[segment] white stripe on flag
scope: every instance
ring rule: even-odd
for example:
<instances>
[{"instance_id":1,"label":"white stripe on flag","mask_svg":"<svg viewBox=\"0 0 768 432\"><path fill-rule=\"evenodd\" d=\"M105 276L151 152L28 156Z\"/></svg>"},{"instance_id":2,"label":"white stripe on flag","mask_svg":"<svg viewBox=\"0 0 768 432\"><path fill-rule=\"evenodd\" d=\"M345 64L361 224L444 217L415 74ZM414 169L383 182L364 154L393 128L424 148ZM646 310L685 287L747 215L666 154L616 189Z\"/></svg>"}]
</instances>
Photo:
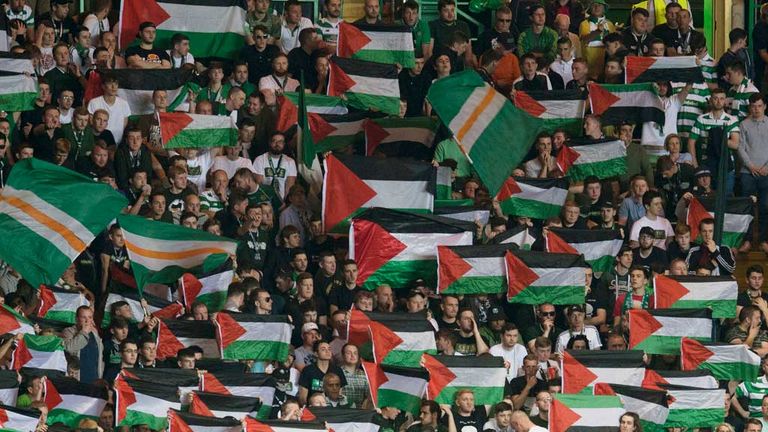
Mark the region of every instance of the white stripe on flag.
<instances>
[{"instance_id":1,"label":"white stripe on flag","mask_svg":"<svg viewBox=\"0 0 768 432\"><path fill-rule=\"evenodd\" d=\"M245 26L245 9L235 6L228 7L192 5L184 3L178 3L162 2L162 7L170 17L156 26L160 30L183 32L210 33L235 33L243 35Z\"/></svg>"},{"instance_id":2,"label":"white stripe on flag","mask_svg":"<svg viewBox=\"0 0 768 432\"><path fill-rule=\"evenodd\" d=\"M617 384L635 386L641 386L644 378L644 368L640 367L636 368L623 368L619 367L613 368L596 367L588 369L598 377L588 385L593 385L596 383L601 383Z\"/></svg>"},{"instance_id":3,"label":"white stripe on flag","mask_svg":"<svg viewBox=\"0 0 768 432\"><path fill-rule=\"evenodd\" d=\"M388 381L382 384L379 389L385 389L407 394L413 394L412 391L417 388L425 390L426 381L422 379L392 374L385 372ZM424 394L417 394L413 396L421 397Z\"/></svg>"},{"instance_id":4,"label":"white stripe on flag","mask_svg":"<svg viewBox=\"0 0 768 432\"><path fill-rule=\"evenodd\" d=\"M756 366L760 366L760 359L759 355L752 351L741 345L735 347L732 345L723 346L713 345L709 345L705 347L714 353L715 355L706 360L706 363L739 363L752 364Z\"/></svg>"},{"instance_id":5,"label":"white stripe on flag","mask_svg":"<svg viewBox=\"0 0 768 432\"><path fill-rule=\"evenodd\" d=\"M370 95L386 97L397 97L399 92L398 81L394 79L371 77L349 74L349 78L356 83L348 92L365 94Z\"/></svg>"},{"instance_id":6,"label":"white stripe on flag","mask_svg":"<svg viewBox=\"0 0 768 432\"><path fill-rule=\"evenodd\" d=\"M213 129L235 129L236 127L232 117L226 116L186 114L192 118L192 122L185 126L184 130Z\"/></svg>"},{"instance_id":7,"label":"white stripe on flag","mask_svg":"<svg viewBox=\"0 0 768 432\"><path fill-rule=\"evenodd\" d=\"M82 415L95 417L99 417L107 401L93 397L74 394L61 394L63 401L51 409L61 409L70 411Z\"/></svg>"},{"instance_id":8,"label":"white stripe on flag","mask_svg":"<svg viewBox=\"0 0 768 432\"><path fill-rule=\"evenodd\" d=\"M131 260L153 271L161 270L169 266L175 265L186 268L190 268L201 264L210 254L219 253L234 254L237 244L233 242L219 241L173 240L166 240L147 237L123 230ZM188 255L178 255L187 253Z\"/></svg>"},{"instance_id":9,"label":"white stripe on flag","mask_svg":"<svg viewBox=\"0 0 768 432\"><path fill-rule=\"evenodd\" d=\"M379 207L398 209L427 209L431 211L433 207L434 195L428 191L429 182L425 181L402 181L380 180L364 180L364 182L376 192L376 195L362 206L368 208Z\"/></svg>"},{"instance_id":10,"label":"white stripe on flag","mask_svg":"<svg viewBox=\"0 0 768 432\"><path fill-rule=\"evenodd\" d=\"M436 346L433 332L422 332L418 333L400 332L394 332L404 341L394 349L396 350L407 351L424 351L436 349Z\"/></svg>"},{"instance_id":11,"label":"white stripe on flag","mask_svg":"<svg viewBox=\"0 0 768 432\"><path fill-rule=\"evenodd\" d=\"M37 89L34 78L23 75L11 75L9 76L0 76L0 94L9 94L32 93L37 93Z\"/></svg>"},{"instance_id":12,"label":"white stripe on flag","mask_svg":"<svg viewBox=\"0 0 768 432\"><path fill-rule=\"evenodd\" d=\"M581 416L571 427L578 426L591 426L598 427L610 425L614 425L620 417L625 411L625 409L620 407L615 407L613 408L585 408L571 409L576 413Z\"/></svg>"},{"instance_id":13,"label":"white stripe on flag","mask_svg":"<svg viewBox=\"0 0 768 432\"><path fill-rule=\"evenodd\" d=\"M463 259L473 267L470 270L461 277L475 277L492 276L505 277L505 258L503 257L481 257L465 258Z\"/></svg>"},{"instance_id":14,"label":"white stripe on flag","mask_svg":"<svg viewBox=\"0 0 768 432\"><path fill-rule=\"evenodd\" d=\"M451 367L451 372L457 376L447 386L454 387L467 387L471 388L482 387L502 387L506 381L506 371L503 367L493 368Z\"/></svg>"},{"instance_id":15,"label":"white stripe on flag","mask_svg":"<svg viewBox=\"0 0 768 432\"><path fill-rule=\"evenodd\" d=\"M180 409L180 402L172 402L162 399L153 397L147 394L135 393L136 402L126 407L129 410L138 411L156 417L165 418L169 408Z\"/></svg>"},{"instance_id":16,"label":"white stripe on flag","mask_svg":"<svg viewBox=\"0 0 768 432\"><path fill-rule=\"evenodd\" d=\"M560 205L567 199L568 190L555 187L548 189L540 188L526 183L522 182L517 182L521 192L512 196L512 198L527 199L556 205Z\"/></svg>"},{"instance_id":17,"label":"white stripe on flag","mask_svg":"<svg viewBox=\"0 0 768 432\"><path fill-rule=\"evenodd\" d=\"M576 267L578 268L531 268L540 278L536 280L529 286L583 286L584 282L584 272L583 268Z\"/></svg>"},{"instance_id":18,"label":"white stripe on flag","mask_svg":"<svg viewBox=\"0 0 768 432\"><path fill-rule=\"evenodd\" d=\"M473 240L473 232L465 232L452 234L438 233L427 234L405 233L389 233L395 238L406 245L406 249L392 259L394 261L429 260L435 260L437 257L436 253L437 246L442 245L448 246L467 245L471 245Z\"/></svg>"},{"instance_id":19,"label":"white stripe on flag","mask_svg":"<svg viewBox=\"0 0 768 432\"><path fill-rule=\"evenodd\" d=\"M290 340L291 330L290 324L285 323L263 322L238 322L238 324L246 330L246 334L242 336L245 340L252 340L250 338L257 338L255 340L266 342L286 342Z\"/></svg>"},{"instance_id":20,"label":"white stripe on flag","mask_svg":"<svg viewBox=\"0 0 768 432\"><path fill-rule=\"evenodd\" d=\"M536 101L543 106L547 110L537 117L539 118L544 119L579 119L583 117L586 103L585 100L540 100Z\"/></svg>"},{"instance_id":21,"label":"white stripe on flag","mask_svg":"<svg viewBox=\"0 0 768 432\"><path fill-rule=\"evenodd\" d=\"M23 367L53 370L58 370L63 372L67 372L67 361L63 350L59 350L52 352L38 351L28 348L32 356L30 361L23 365Z\"/></svg>"},{"instance_id":22,"label":"white stripe on flag","mask_svg":"<svg viewBox=\"0 0 768 432\"><path fill-rule=\"evenodd\" d=\"M653 316L657 321L663 325L660 329L653 333L654 336L668 336L677 337L682 336L694 338L707 338L711 337L712 327L711 319L701 318L694 318L659 316Z\"/></svg>"},{"instance_id":23,"label":"white stripe on flag","mask_svg":"<svg viewBox=\"0 0 768 432\"><path fill-rule=\"evenodd\" d=\"M410 32L387 32L369 31L367 30L363 33L372 40L361 49L366 50L397 51L413 51L414 49L412 36Z\"/></svg>"},{"instance_id":24,"label":"white stripe on flag","mask_svg":"<svg viewBox=\"0 0 768 432\"><path fill-rule=\"evenodd\" d=\"M754 216L748 214L746 215L730 213L727 213L723 224L724 226L723 230L726 232L738 232L742 233L746 232Z\"/></svg>"},{"instance_id":25,"label":"white stripe on flag","mask_svg":"<svg viewBox=\"0 0 768 432\"><path fill-rule=\"evenodd\" d=\"M0 60L0 70L4 72L8 72L22 74L29 73L27 74L33 75L35 74L35 70L31 59L19 58L5 58Z\"/></svg>"},{"instance_id":26,"label":"white stripe on flag","mask_svg":"<svg viewBox=\"0 0 768 432\"><path fill-rule=\"evenodd\" d=\"M582 146L577 146L572 148L580 154L580 155L574 164L577 165L599 162L626 157L626 148L622 141L613 141L604 143Z\"/></svg>"},{"instance_id":27,"label":"white stripe on flag","mask_svg":"<svg viewBox=\"0 0 768 432\"><path fill-rule=\"evenodd\" d=\"M570 244L578 253L583 254L587 261L595 260L607 256L615 255L614 250L618 251L622 244L622 240L609 240L596 242L582 243L574 243Z\"/></svg>"},{"instance_id":28,"label":"white stripe on flag","mask_svg":"<svg viewBox=\"0 0 768 432\"><path fill-rule=\"evenodd\" d=\"M738 283L735 281L726 281L702 283L688 283L684 284L689 291L689 293L682 297L681 300L735 300L738 295Z\"/></svg>"},{"instance_id":29,"label":"white stripe on flag","mask_svg":"<svg viewBox=\"0 0 768 432\"><path fill-rule=\"evenodd\" d=\"M455 138L461 145L467 154L471 153L472 147L495 117L496 117L503 107L507 99L487 84L485 86L474 89L462 106L460 110L450 122L449 127L452 131L455 131ZM462 101L456 101L458 104Z\"/></svg>"},{"instance_id":30,"label":"white stripe on flag","mask_svg":"<svg viewBox=\"0 0 768 432\"><path fill-rule=\"evenodd\" d=\"M669 410L696 409L723 409L725 389L714 389L703 391L701 389L693 390L688 390L668 389L669 393L673 396L674 400L669 403Z\"/></svg>"}]
</instances>

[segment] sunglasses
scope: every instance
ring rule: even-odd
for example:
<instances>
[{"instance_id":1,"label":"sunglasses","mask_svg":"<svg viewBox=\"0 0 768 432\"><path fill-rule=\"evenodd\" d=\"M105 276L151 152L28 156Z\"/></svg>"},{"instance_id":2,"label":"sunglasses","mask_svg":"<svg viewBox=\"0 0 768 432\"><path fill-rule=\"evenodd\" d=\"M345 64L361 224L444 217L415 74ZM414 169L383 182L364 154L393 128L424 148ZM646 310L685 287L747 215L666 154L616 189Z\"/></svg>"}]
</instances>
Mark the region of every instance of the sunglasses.
<instances>
[{"instance_id":1,"label":"sunglasses","mask_svg":"<svg viewBox=\"0 0 768 432\"><path fill-rule=\"evenodd\" d=\"M506 23L510 23L513 21L510 19L497 19L498 22Z\"/></svg>"},{"instance_id":2,"label":"sunglasses","mask_svg":"<svg viewBox=\"0 0 768 432\"><path fill-rule=\"evenodd\" d=\"M554 316L556 315L555 311L547 312L543 312L543 311L539 313L543 316Z\"/></svg>"},{"instance_id":3,"label":"sunglasses","mask_svg":"<svg viewBox=\"0 0 768 432\"><path fill-rule=\"evenodd\" d=\"M257 35L253 37L256 39L266 39L269 37L265 35Z\"/></svg>"}]
</instances>

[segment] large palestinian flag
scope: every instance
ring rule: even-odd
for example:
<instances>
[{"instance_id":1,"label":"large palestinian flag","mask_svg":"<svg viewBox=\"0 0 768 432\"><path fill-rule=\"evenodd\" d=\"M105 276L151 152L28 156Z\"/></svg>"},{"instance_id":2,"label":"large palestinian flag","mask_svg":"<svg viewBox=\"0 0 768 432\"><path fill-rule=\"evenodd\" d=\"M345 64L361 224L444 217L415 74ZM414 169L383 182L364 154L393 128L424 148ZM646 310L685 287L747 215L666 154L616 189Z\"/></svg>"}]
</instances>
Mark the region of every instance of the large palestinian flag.
<instances>
[{"instance_id":1,"label":"large palestinian flag","mask_svg":"<svg viewBox=\"0 0 768 432\"><path fill-rule=\"evenodd\" d=\"M610 270L614 263L623 243L621 232L617 230L599 230L548 228L548 232L545 238L547 251L557 253L582 254L595 273L602 273Z\"/></svg>"},{"instance_id":2,"label":"large palestinian flag","mask_svg":"<svg viewBox=\"0 0 768 432\"><path fill-rule=\"evenodd\" d=\"M507 297L510 302L537 305L545 302L559 305L576 304L583 304L585 296L585 271L586 263L582 255L527 251L506 251L505 260L508 290Z\"/></svg>"},{"instance_id":3,"label":"large palestinian flag","mask_svg":"<svg viewBox=\"0 0 768 432\"><path fill-rule=\"evenodd\" d=\"M473 357L453 356L446 356L442 355L436 356L425 354L423 364L424 368L429 372L430 378L427 393L429 398L441 404L450 404L458 390L469 389L473 391L476 405L489 405L500 401L503 397L506 374L502 358L490 356Z\"/></svg>"},{"instance_id":4,"label":"large palestinian flag","mask_svg":"<svg viewBox=\"0 0 768 432\"><path fill-rule=\"evenodd\" d=\"M190 38L190 49L195 58L215 57L235 59L238 55L243 44L243 36L246 31L246 3L242 0L197 0L193 2L174 0L153 0L149 2L142 0L124 0L121 4L118 29L120 48L126 49L139 33L139 25L146 21L152 21L157 27L157 35L154 43L156 47L169 47L171 39L176 33L181 33Z\"/></svg>"},{"instance_id":5,"label":"large palestinian flag","mask_svg":"<svg viewBox=\"0 0 768 432\"><path fill-rule=\"evenodd\" d=\"M276 401L276 381L272 375L252 373L243 373L238 370L229 371L223 370L221 371L207 371L201 375L200 389L205 392L246 397L259 398L262 404L256 417L263 419L269 418L272 408Z\"/></svg>"},{"instance_id":6,"label":"large palestinian flag","mask_svg":"<svg viewBox=\"0 0 768 432\"><path fill-rule=\"evenodd\" d=\"M97 420L107 402L108 396L107 389L102 386L81 383L75 379L67 377L55 378L48 377L44 381L44 402L48 409L47 424L52 425L58 423L63 423L72 428L76 428L80 421L87 418Z\"/></svg>"},{"instance_id":7,"label":"large palestinian flag","mask_svg":"<svg viewBox=\"0 0 768 432\"><path fill-rule=\"evenodd\" d=\"M424 353L437 354L435 339L435 330L430 321L425 319L417 321L409 320L393 321L370 321L369 326L370 337L372 341L374 362L378 363L404 367L419 367Z\"/></svg>"},{"instance_id":8,"label":"large palestinian flag","mask_svg":"<svg viewBox=\"0 0 768 432\"><path fill-rule=\"evenodd\" d=\"M32 60L27 56L8 54L4 54L0 56L0 110L11 113L13 112L28 111L34 109L34 102L38 94L38 90L37 81L35 77L35 69Z\"/></svg>"},{"instance_id":9,"label":"large palestinian flag","mask_svg":"<svg viewBox=\"0 0 768 432\"><path fill-rule=\"evenodd\" d=\"M540 179L516 177L508 177L501 187L500 191L496 196L505 215L522 216L537 219L545 219L559 215L568 195L568 179L564 178L556 179Z\"/></svg>"},{"instance_id":10,"label":"large palestinian flag","mask_svg":"<svg viewBox=\"0 0 768 432\"><path fill-rule=\"evenodd\" d=\"M505 96L498 92L483 80L477 72L470 70L451 75L434 83L429 89L427 98L441 120L453 134L462 151L468 157L483 183L494 197L498 193L511 173L522 161L544 122L515 107Z\"/></svg>"},{"instance_id":11,"label":"large palestinian flag","mask_svg":"<svg viewBox=\"0 0 768 432\"><path fill-rule=\"evenodd\" d=\"M225 303L227 290L234 277L234 272L230 263L229 265L225 264L225 268L210 274L196 276L190 273L183 274L179 281L178 285L180 296L184 303L188 312L192 312L191 308L193 303L197 301L206 305L209 312L213 312L221 310Z\"/></svg>"},{"instance_id":12,"label":"large palestinian flag","mask_svg":"<svg viewBox=\"0 0 768 432\"><path fill-rule=\"evenodd\" d=\"M189 410L191 413L205 416L222 418L227 417L232 417L236 419L241 419L248 415L256 416L257 413L262 404L259 398L242 396L227 395L197 391L192 393L192 399Z\"/></svg>"},{"instance_id":13,"label":"large palestinian flag","mask_svg":"<svg viewBox=\"0 0 768 432\"><path fill-rule=\"evenodd\" d=\"M730 277L667 276L663 275L656 275L653 282L654 290L655 308L661 309L668 308L674 309L687 308L711 308L713 318L736 318L736 304L738 293L738 283Z\"/></svg>"},{"instance_id":14,"label":"large palestinian flag","mask_svg":"<svg viewBox=\"0 0 768 432\"><path fill-rule=\"evenodd\" d=\"M335 432L377 432L380 428L376 421L376 411L350 408L328 407L305 407L302 413L301 421L321 421L328 425L329 428Z\"/></svg>"},{"instance_id":15,"label":"large palestinian flag","mask_svg":"<svg viewBox=\"0 0 768 432\"><path fill-rule=\"evenodd\" d=\"M665 81L669 82L700 83L704 83L704 77L701 68L695 56L655 57L627 56L625 68L625 83L640 83Z\"/></svg>"},{"instance_id":16,"label":"large palestinian flag","mask_svg":"<svg viewBox=\"0 0 768 432\"><path fill-rule=\"evenodd\" d=\"M710 427L722 422L726 416L724 407L725 389L704 389L680 386L667 386L669 402L669 414L664 428L678 427L687 428Z\"/></svg>"},{"instance_id":17,"label":"large palestinian flag","mask_svg":"<svg viewBox=\"0 0 768 432\"><path fill-rule=\"evenodd\" d=\"M754 204L750 197L740 197L738 198L727 198L723 230L722 244L731 247L738 247L740 246L753 219L753 212ZM687 215L686 223L691 229L691 239L696 240L699 236L699 225L700 221L706 218L715 218L714 214L715 210L715 198L694 197L689 203Z\"/></svg>"},{"instance_id":18,"label":"large palestinian flag","mask_svg":"<svg viewBox=\"0 0 768 432\"><path fill-rule=\"evenodd\" d=\"M339 57L349 58L385 64L398 64L404 68L412 68L415 62L413 37L410 28L405 25L371 24L365 23L347 23L342 21L338 28L337 53Z\"/></svg>"},{"instance_id":19,"label":"large palestinian flag","mask_svg":"<svg viewBox=\"0 0 768 432\"><path fill-rule=\"evenodd\" d=\"M688 370L705 369L711 371L714 377L720 380L755 381L760 371L761 360L759 355L744 345L738 345L719 343L702 343L692 339L682 338L681 347L681 370Z\"/></svg>"},{"instance_id":20,"label":"large palestinian flag","mask_svg":"<svg viewBox=\"0 0 768 432\"><path fill-rule=\"evenodd\" d=\"M589 97L592 113L601 116L602 124L618 124L624 121L630 121L638 124L648 122L653 122L664 126L665 120L664 108L653 83L608 85L589 82L588 86Z\"/></svg>"},{"instance_id":21,"label":"large palestinian flag","mask_svg":"<svg viewBox=\"0 0 768 432\"><path fill-rule=\"evenodd\" d=\"M68 290L53 286L41 285L39 289L40 302L37 311L37 316L51 320L59 321L71 324L75 323L76 310L81 306L86 306L90 304L89 302L81 292Z\"/></svg>"},{"instance_id":22,"label":"large palestinian flag","mask_svg":"<svg viewBox=\"0 0 768 432\"><path fill-rule=\"evenodd\" d=\"M372 108L377 111L396 116L399 112L400 94L398 80L398 70L394 64L384 64L367 61L344 58L333 56L330 63L330 74L328 86L328 96L345 96L349 106L366 111Z\"/></svg>"},{"instance_id":23,"label":"large palestinian flag","mask_svg":"<svg viewBox=\"0 0 768 432\"><path fill-rule=\"evenodd\" d=\"M642 350L650 354L665 354L674 355L679 354L681 338L686 337L704 341L710 341L712 337L712 312L707 309L631 309L629 313L629 326L630 330L629 349Z\"/></svg>"},{"instance_id":24,"label":"large palestinian flag","mask_svg":"<svg viewBox=\"0 0 768 432\"><path fill-rule=\"evenodd\" d=\"M168 149L232 146L237 143L237 129L233 119L228 116L205 115L176 112L162 112L158 114L163 146Z\"/></svg>"},{"instance_id":25,"label":"large palestinian flag","mask_svg":"<svg viewBox=\"0 0 768 432\"><path fill-rule=\"evenodd\" d=\"M257 420L250 417L246 417L243 423L244 427L242 432L290 432L313 431L328 431L323 424L318 422L313 422L282 420Z\"/></svg>"},{"instance_id":26,"label":"large palestinian flag","mask_svg":"<svg viewBox=\"0 0 768 432\"><path fill-rule=\"evenodd\" d=\"M179 411L171 408L168 412L168 432L242 432L242 424L240 420L231 418L217 418L205 416Z\"/></svg>"},{"instance_id":27,"label":"large palestinian flag","mask_svg":"<svg viewBox=\"0 0 768 432\"><path fill-rule=\"evenodd\" d=\"M199 88L192 80L192 71L185 69L112 69L102 70L89 76L84 98L86 103L91 99L103 95L102 83L102 75L108 74L117 78L119 87L118 96L126 100L130 106L132 115L153 114L155 110L152 100L152 94L154 90L166 90L168 103L167 111L171 112L186 106L189 91Z\"/></svg>"},{"instance_id":28,"label":"large palestinian flag","mask_svg":"<svg viewBox=\"0 0 768 432\"><path fill-rule=\"evenodd\" d=\"M323 185L323 222L326 232L344 233L348 228L348 221L366 208L379 207L417 212L431 213L434 207L436 172L435 168L430 164L399 159L381 159L362 156L331 156L325 160L325 173Z\"/></svg>"},{"instance_id":29,"label":"large palestinian flag","mask_svg":"<svg viewBox=\"0 0 768 432\"><path fill-rule=\"evenodd\" d=\"M429 117L410 117L406 118L387 117L383 118L368 119L362 124L365 135L366 155L371 156L378 152L390 157L406 157L414 155L421 151L428 151L433 147L435 136L439 123L436 119Z\"/></svg>"},{"instance_id":30,"label":"large palestinian flag","mask_svg":"<svg viewBox=\"0 0 768 432\"><path fill-rule=\"evenodd\" d=\"M0 430L12 432L25 432L36 431L40 422L41 412L35 409L27 409L17 408L12 405L1 404L0 407Z\"/></svg>"},{"instance_id":31,"label":"large palestinian flag","mask_svg":"<svg viewBox=\"0 0 768 432\"><path fill-rule=\"evenodd\" d=\"M644 430L659 430L663 426L667 419L669 414L668 399L667 392L663 390L648 389L640 387L615 384L601 383L597 383L594 387L594 395L618 396L627 411L638 413Z\"/></svg>"},{"instance_id":32,"label":"large palestinian flag","mask_svg":"<svg viewBox=\"0 0 768 432\"><path fill-rule=\"evenodd\" d=\"M115 417L117 426L124 426L147 425L151 429L158 430L166 428L168 424L167 413L169 409L181 410L181 406L178 389L175 387L118 376L114 384L115 398Z\"/></svg>"},{"instance_id":33,"label":"large palestinian flag","mask_svg":"<svg viewBox=\"0 0 768 432\"><path fill-rule=\"evenodd\" d=\"M644 352L635 350L619 351L566 350L561 357L562 391L569 394L581 393L587 391L597 383L619 384L637 386L642 385L645 367L643 360Z\"/></svg>"},{"instance_id":34,"label":"large palestinian flag","mask_svg":"<svg viewBox=\"0 0 768 432\"><path fill-rule=\"evenodd\" d=\"M566 130L572 136L580 136L586 104L586 93L576 89L554 90L516 91L514 99L515 106L525 111L532 116L544 120L543 126L545 130L551 133L558 129Z\"/></svg>"},{"instance_id":35,"label":"large palestinian flag","mask_svg":"<svg viewBox=\"0 0 768 432\"><path fill-rule=\"evenodd\" d=\"M379 208L373 208L365 211L352 220L349 238L349 254L358 264L358 275L357 284L370 291L381 284L386 283L395 288L404 287L421 277L429 283L435 282L437 267L437 245L470 245L473 241L473 224L434 216L416 214Z\"/></svg>"},{"instance_id":36,"label":"large palestinian flag","mask_svg":"<svg viewBox=\"0 0 768 432\"><path fill-rule=\"evenodd\" d=\"M125 301L131 309L131 322L139 322L144 318L145 312L141 302L142 297L146 301L147 305L147 310L152 316L163 319L173 319L184 313L183 306L177 302L172 302L162 298L146 293L140 296L137 291L123 291L109 293L105 304L103 317L101 327L106 329L111 321L111 306L116 302Z\"/></svg>"},{"instance_id":37,"label":"large palestinian flag","mask_svg":"<svg viewBox=\"0 0 768 432\"><path fill-rule=\"evenodd\" d=\"M55 283L74 260L119 213L127 204L127 200L107 185L96 182L67 168L57 166L35 158L30 158L16 162L0 196L0 252L0 258L6 262L33 286Z\"/></svg>"},{"instance_id":38,"label":"large palestinian flag","mask_svg":"<svg viewBox=\"0 0 768 432\"><path fill-rule=\"evenodd\" d=\"M618 396L604 396L561 394L553 394L548 420L548 430L551 432L618 431L618 420L625 410Z\"/></svg>"},{"instance_id":39,"label":"large palestinian flag","mask_svg":"<svg viewBox=\"0 0 768 432\"><path fill-rule=\"evenodd\" d=\"M169 387L177 388L182 397L187 394L200 388L201 384L201 379L197 370L179 369L166 367L162 368L123 368L121 372L121 376L155 384L162 384Z\"/></svg>"},{"instance_id":40,"label":"large palestinian flag","mask_svg":"<svg viewBox=\"0 0 768 432\"><path fill-rule=\"evenodd\" d=\"M20 370L23 368L32 368L53 371L57 371L63 374L67 373L67 360L65 356L63 340L59 337L54 335L44 335L24 334L23 338L18 341L12 355L11 361L11 365L14 370Z\"/></svg>"},{"instance_id":41,"label":"large palestinian flag","mask_svg":"<svg viewBox=\"0 0 768 432\"><path fill-rule=\"evenodd\" d=\"M371 341L371 335L369 329L373 322L382 323L386 326L390 322L409 322L413 323L415 328L421 327L420 323L426 320L426 315L417 313L399 312L386 313L362 311L354 307L350 312L347 322L347 341L359 346L367 342Z\"/></svg>"},{"instance_id":42,"label":"large palestinian flag","mask_svg":"<svg viewBox=\"0 0 768 432\"><path fill-rule=\"evenodd\" d=\"M626 148L622 140L609 140L608 141L572 146L563 146L556 157L558 168L573 181L578 181L590 176L596 176L600 179L605 179L626 174Z\"/></svg>"},{"instance_id":43,"label":"large palestinian flag","mask_svg":"<svg viewBox=\"0 0 768 432\"><path fill-rule=\"evenodd\" d=\"M216 326L216 336L219 342L222 358L234 360L285 361L289 353L292 328L288 315L263 315L222 312L217 314L214 322Z\"/></svg>"},{"instance_id":44,"label":"large palestinian flag","mask_svg":"<svg viewBox=\"0 0 768 432\"><path fill-rule=\"evenodd\" d=\"M412 413L417 413L422 399L425 395L430 375L422 368L404 368L371 363L363 361L362 366L369 384L373 405L378 408L391 407Z\"/></svg>"},{"instance_id":45,"label":"large palestinian flag","mask_svg":"<svg viewBox=\"0 0 768 432\"><path fill-rule=\"evenodd\" d=\"M507 292L507 278L505 264L505 254L515 246L508 244L498 244L496 245L459 246L437 246L438 264L438 276L437 291L441 294L455 294L466 295L486 293L491 295Z\"/></svg>"},{"instance_id":46,"label":"large palestinian flag","mask_svg":"<svg viewBox=\"0 0 768 432\"><path fill-rule=\"evenodd\" d=\"M203 350L203 357L208 358L220 358L220 351L217 342L215 325L209 321L185 320L171 320L161 319L157 329L157 354L158 358L163 359L176 356L179 350L195 345L199 347Z\"/></svg>"},{"instance_id":47,"label":"large palestinian flag","mask_svg":"<svg viewBox=\"0 0 768 432\"><path fill-rule=\"evenodd\" d=\"M670 385L683 386L707 389L715 389L719 386L718 382L712 375L711 371L704 369L700 369L688 371L673 371L646 369L645 375L642 386L645 388L656 389L663 389Z\"/></svg>"}]
</instances>

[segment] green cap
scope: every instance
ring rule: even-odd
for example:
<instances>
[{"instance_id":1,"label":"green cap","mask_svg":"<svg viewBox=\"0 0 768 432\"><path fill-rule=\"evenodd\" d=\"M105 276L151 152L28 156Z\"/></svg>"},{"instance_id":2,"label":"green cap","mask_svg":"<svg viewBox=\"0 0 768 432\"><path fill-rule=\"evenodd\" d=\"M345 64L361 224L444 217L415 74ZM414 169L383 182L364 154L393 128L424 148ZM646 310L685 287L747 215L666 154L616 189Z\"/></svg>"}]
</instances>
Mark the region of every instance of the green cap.
<instances>
[{"instance_id":1,"label":"green cap","mask_svg":"<svg viewBox=\"0 0 768 432\"><path fill-rule=\"evenodd\" d=\"M601 5L607 6L607 4L606 0L593 0L590 6L596 4L603 4Z\"/></svg>"}]
</instances>

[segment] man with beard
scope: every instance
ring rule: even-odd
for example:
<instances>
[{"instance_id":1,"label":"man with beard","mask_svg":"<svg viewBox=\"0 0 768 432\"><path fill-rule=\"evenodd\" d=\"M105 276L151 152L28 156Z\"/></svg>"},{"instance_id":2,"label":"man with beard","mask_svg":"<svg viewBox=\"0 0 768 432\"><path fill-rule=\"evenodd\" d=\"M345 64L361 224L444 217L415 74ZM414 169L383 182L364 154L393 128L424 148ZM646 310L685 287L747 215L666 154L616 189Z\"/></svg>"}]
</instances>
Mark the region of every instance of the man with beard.
<instances>
[{"instance_id":1,"label":"man with beard","mask_svg":"<svg viewBox=\"0 0 768 432\"><path fill-rule=\"evenodd\" d=\"M258 184L271 186L278 196L284 200L287 192L295 184L297 175L297 169L295 161L290 157L283 153L285 144L285 135L279 132L272 135L269 145L269 151L259 156L254 160L253 167L256 181Z\"/></svg>"},{"instance_id":2,"label":"man with beard","mask_svg":"<svg viewBox=\"0 0 768 432\"><path fill-rule=\"evenodd\" d=\"M286 92L291 92L296 91L299 86L299 82L295 79L291 78L288 73L289 65L287 55L280 53L275 56L272 61L272 74L260 78L258 87L260 92L264 95L268 106L275 106L277 102L277 97Z\"/></svg>"},{"instance_id":3,"label":"man with beard","mask_svg":"<svg viewBox=\"0 0 768 432\"><path fill-rule=\"evenodd\" d=\"M250 204L270 203L274 209L279 209L281 205L281 201L271 186L261 184L255 180L254 174L251 168L239 168L236 172L232 179L231 185L236 190L246 195Z\"/></svg>"}]
</instances>

